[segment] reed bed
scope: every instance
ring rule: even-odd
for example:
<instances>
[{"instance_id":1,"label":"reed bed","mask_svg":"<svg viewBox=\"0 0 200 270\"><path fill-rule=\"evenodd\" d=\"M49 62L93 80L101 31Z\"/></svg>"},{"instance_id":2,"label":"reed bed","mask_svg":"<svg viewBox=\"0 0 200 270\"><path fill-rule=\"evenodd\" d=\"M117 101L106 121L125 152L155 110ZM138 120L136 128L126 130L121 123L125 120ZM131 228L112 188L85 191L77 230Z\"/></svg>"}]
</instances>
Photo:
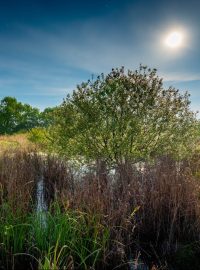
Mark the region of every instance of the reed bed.
<instances>
[{"instance_id":1,"label":"reed bed","mask_svg":"<svg viewBox=\"0 0 200 270\"><path fill-rule=\"evenodd\" d=\"M179 162L167 157L160 158L150 163L136 164L128 163L119 165L112 169L108 168L104 162L98 161L91 166L88 165L85 172L79 170L72 165L71 161L54 156L48 156L26 151L17 151L13 152L6 152L0 156L0 269L130 269L142 260L151 269L189 269L192 262L198 270L200 263L199 259L200 211L199 196L200 192L199 177L199 157ZM44 184L44 194L48 209L43 212L37 212L37 185L42 176Z\"/></svg>"}]
</instances>

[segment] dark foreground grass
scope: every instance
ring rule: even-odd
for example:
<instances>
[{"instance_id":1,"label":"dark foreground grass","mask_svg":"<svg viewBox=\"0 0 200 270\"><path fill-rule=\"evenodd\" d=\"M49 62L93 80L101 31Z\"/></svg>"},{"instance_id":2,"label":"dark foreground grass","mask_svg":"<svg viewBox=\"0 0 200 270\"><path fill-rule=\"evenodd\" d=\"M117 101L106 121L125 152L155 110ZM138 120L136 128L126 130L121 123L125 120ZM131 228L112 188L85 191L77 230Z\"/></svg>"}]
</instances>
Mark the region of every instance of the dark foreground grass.
<instances>
[{"instance_id":1,"label":"dark foreground grass","mask_svg":"<svg viewBox=\"0 0 200 270\"><path fill-rule=\"evenodd\" d=\"M152 164L142 164L142 168L129 163L118 166L112 172L99 160L96 165L88 167L86 172L81 172L70 162L51 156L43 156L35 153L21 152L5 153L0 158L0 269L131 269L131 261L135 261L135 265L141 260L147 264L150 269L192 269L200 269L200 246L199 237L200 233L199 172L199 157L178 163L168 157L164 157L157 160ZM48 205L48 211L36 213L36 195L37 183L43 177L45 189L45 198Z\"/></svg>"},{"instance_id":2,"label":"dark foreground grass","mask_svg":"<svg viewBox=\"0 0 200 270\"><path fill-rule=\"evenodd\" d=\"M100 258L103 256L106 249L109 236L109 232L105 227L100 224L98 217L91 217L84 213L75 211L61 212L59 206L55 205L47 213L20 213L10 214L12 211L8 205L4 204L1 208L1 221L0 228L1 250L1 263L4 268L11 269L29 269L33 268L46 269L71 269L75 268L86 269L90 268L93 269L98 263Z\"/></svg>"}]
</instances>

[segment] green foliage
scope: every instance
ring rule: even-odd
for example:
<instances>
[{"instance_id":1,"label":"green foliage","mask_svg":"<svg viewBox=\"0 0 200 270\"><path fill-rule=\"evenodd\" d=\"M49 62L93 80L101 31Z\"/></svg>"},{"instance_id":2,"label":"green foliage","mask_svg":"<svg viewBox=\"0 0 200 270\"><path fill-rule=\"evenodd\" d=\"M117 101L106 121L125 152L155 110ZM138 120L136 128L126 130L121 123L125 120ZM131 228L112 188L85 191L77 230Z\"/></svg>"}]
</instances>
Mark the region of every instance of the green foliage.
<instances>
[{"instance_id":1,"label":"green foliage","mask_svg":"<svg viewBox=\"0 0 200 270\"><path fill-rule=\"evenodd\" d=\"M69 257L72 257L75 263L79 265L82 265L82 269L88 269L87 266L95 266L96 261L102 253L103 250L105 249L108 238L107 236L105 239L104 235L108 235L106 229L101 225L96 217L91 217L86 214L82 213L75 212L61 213L59 208L57 208L53 215L49 211L46 216L46 224L45 228L40 226L40 218L34 218L32 222L33 226L33 233L35 244L42 254L42 258L44 258L43 263L46 265L47 261L57 267L62 268L67 265Z\"/></svg>"},{"instance_id":2,"label":"green foliage","mask_svg":"<svg viewBox=\"0 0 200 270\"><path fill-rule=\"evenodd\" d=\"M16 98L10 97L4 97L0 102L0 134L12 134L17 132L26 131L36 127L47 127L52 123L53 119L52 115L55 109L56 108L47 108L42 112L41 112L36 108L34 108L27 104L21 104L23 103L17 101Z\"/></svg>"},{"instance_id":3,"label":"green foliage","mask_svg":"<svg viewBox=\"0 0 200 270\"><path fill-rule=\"evenodd\" d=\"M27 130L35 126L39 126L39 114L40 114L38 109L34 108L27 104L23 104L19 102L14 98L10 97L6 97L0 101L0 134L12 134L20 131L21 130Z\"/></svg>"},{"instance_id":4,"label":"green foliage","mask_svg":"<svg viewBox=\"0 0 200 270\"><path fill-rule=\"evenodd\" d=\"M95 267L96 263L101 260L109 240L109 231L100 223L100 219L96 216L90 216L84 213L75 211L62 212L59 206L57 205L45 213L27 213L23 214L17 213L12 213L11 208L6 204L1 205L0 218L0 261L4 262L4 266L8 265L9 270L9 264L15 256L15 263L17 263L17 259L19 255L29 256L29 258L35 258L39 264L39 269L62 269L72 263L82 269L89 269L89 267Z\"/></svg>"},{"instance_id":5,"label":"green foliage","mask_svg":"<svg viewBox=\"0 0 200 270\"><path fill-rule=\"evenodd\" d=\"M43 112L41 112L40 116L41 114L41 126L46 128L53 124L54 122L54 117L56 110L57 112L57 107L49 108L50 107L46 108L45 109Z\"/></svg>"},{"instance_id":6,"label":"green foliage","mask_svg":"<svg viewBox=\"0 0 200 270\"><path fill-rule=\"evenodd\" d=\"M147 69L147 67L140 66L139 70L125 72L124 68L118 69L114 69L107 75L101 74L96 81L89 81L78 86L71 96L68 96L57 112L57 118L56 125L51 132L55 146L61 153L70 156L83 156L89 159L103 159L109 162L115 162L120 163L129 160L135 161L151 157L165 153L178 156L182 156L191 151L196 141L196 121L195 114L189 110L189 96L186 92L183 96L177 90L172 87L164 89L162 81L157 75L155 69Z\"/></svg>"},{"instance_id":7,"label":"green foliage","mask_svg":"<svg viewBox=\"0 0 200 270\"><path fill-rule=\"evenodd\" d=\"M49 141L48 140L48 133L47 129L40 127L36 128L34 128L29 131L28 136L28 140L36 145L41 149L46 149L47 151L47 149L50 145Z\"/></svg>"},{"instance_id":8,"label":"green foliage","mask_svg":"<svg viewBox=\"0 0 200 270\"><path fill-rule=\"evenodd\" d=\"M24 214L19 210L17 209L14 213L8 203L2 203L0 209L0 267L4 266L3 267L3 269L16 269L17 267L16 268L10 265L14 265L15 258L14 254L18 253L22 253L26 251L27 239L27 235L29 234L31 226L30 227L29 220L29 216L28 214Z\"/></svg>"}]
</instances>

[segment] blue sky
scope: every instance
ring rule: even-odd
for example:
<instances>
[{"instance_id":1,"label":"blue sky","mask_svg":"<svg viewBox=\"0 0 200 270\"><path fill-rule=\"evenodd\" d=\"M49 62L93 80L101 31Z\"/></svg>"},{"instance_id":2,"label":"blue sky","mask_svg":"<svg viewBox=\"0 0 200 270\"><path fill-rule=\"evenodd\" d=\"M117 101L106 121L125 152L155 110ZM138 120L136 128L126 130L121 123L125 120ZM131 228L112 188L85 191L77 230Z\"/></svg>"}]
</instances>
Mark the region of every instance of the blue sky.
<instances>
[{"instance_id":1,"label":"blue sky","mask_svg":"<svg viewBox=\"0 0 200 270\"><path fill-rule=\"evenodd\" d=\"M200 18L199 14L200 6L200 1L185 1L109 0L94 1L88 0L81 1L53 0L0 0L0 99L6 96L15 96L18 100L28 103L41 109L60 104L67 94L72 92L76 85L91 78L91 74L107 73L114 67L124 66L130 69L136 69L141 63L158 69L158 74L163 77L166 87L172 85L183 91L188 90L191 94L191 106L193 110L200 110ZM166 46L164 41L168 33L175 30L183 33L183 43L180 48L172 49Z\"/></svg>"}]
</instances>

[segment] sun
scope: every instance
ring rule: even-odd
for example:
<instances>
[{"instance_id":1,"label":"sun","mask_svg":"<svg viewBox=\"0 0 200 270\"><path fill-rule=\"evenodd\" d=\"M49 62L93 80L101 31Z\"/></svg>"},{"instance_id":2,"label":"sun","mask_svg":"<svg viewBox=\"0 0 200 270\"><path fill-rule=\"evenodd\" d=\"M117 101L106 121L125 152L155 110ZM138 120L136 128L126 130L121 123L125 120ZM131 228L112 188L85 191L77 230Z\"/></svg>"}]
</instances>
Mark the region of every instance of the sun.
<instances>
[{"instance_id":1,"label":"sun","mask_svg":"<svg viewBox=\"0 0 200 270\"><path fill-rule=\"evenodd\" d=\"M169 47L173 49L180 47L183 43L183 35L182 33L177 31L172 31L174 32L171 32L168 34L166 39L165 40L165 44Z\"/></svg>"}]
</instances>

